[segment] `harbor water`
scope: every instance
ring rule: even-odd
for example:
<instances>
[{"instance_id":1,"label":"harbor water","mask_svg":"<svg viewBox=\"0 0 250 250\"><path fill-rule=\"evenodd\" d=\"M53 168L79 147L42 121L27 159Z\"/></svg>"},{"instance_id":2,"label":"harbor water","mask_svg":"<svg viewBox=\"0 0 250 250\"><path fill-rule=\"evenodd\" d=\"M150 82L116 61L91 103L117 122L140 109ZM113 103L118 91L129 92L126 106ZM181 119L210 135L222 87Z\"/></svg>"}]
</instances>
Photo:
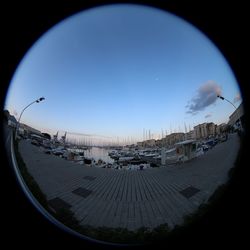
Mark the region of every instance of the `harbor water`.
<instances>
[{"instance_id":1,"label":"harbor water","mask_svg":"<svg viewBox=\"0 0 250 250\"><path fill-rule=\"evenodd\" d=\"M114 163L114 161L108 154L109 150L104 148L97 147L93 147L89 149L84 151L84 156L88 158L93 158L96 162L101 159L103 161L107 163L112 163L110 164Z\"/></svg>"}]
</instances>

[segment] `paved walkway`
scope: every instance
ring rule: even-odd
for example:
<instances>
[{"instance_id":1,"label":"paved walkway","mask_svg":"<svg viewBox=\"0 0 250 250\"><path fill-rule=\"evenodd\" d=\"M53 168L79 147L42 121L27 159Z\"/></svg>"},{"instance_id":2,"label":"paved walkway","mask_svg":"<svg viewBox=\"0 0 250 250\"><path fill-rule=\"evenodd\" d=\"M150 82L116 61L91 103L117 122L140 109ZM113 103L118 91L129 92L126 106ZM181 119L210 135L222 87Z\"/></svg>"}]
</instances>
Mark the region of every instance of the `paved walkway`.
<instances>
[{"instance_id":1,"label":"paved walkway","mask_svg":"<svg viewBox=\"0 0 250 250\"><path fill-rule=\"evenodd\" d=\"M42 153L40 149L26 141L21 141L19 148L28 169L46 195L50 205L55 208L62 207L70 208L82 225L102 226L113 227L125 227L131 230L137 229L142 226L153 228L163 223L167 223L171 227L182 222L184 216L195 211L199 205L207 200L218 186L226 182L228 170L232 167L237 155L239 147L239 138L235 135L231 135L227 141L218 145L204 155L183 164L172 166L133 171L125 170L105 169L85 166L76 164L65 160L53 155L49 155Z\"/></svg>"}]
</instances>

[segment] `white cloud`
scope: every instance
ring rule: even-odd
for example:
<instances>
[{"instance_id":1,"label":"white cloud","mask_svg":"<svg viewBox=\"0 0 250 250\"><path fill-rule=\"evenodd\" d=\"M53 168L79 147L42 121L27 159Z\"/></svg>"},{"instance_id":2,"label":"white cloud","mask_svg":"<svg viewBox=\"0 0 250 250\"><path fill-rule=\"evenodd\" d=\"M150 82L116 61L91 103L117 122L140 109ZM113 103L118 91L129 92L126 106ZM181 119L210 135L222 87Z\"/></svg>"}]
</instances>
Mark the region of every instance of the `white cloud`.
<instances>
[{"instance_id":1,"label":"white cloud","mask_svg":"<svg viewBox=\"0 0 250 250\"><path fill-rule=\"evenodd\" d=\"M239 92L235 97L234 99L234 103L238 102L242 100L242 98Z\"/></svg>"},{"instance_id":2,"label":"white cloud","mask_svg":"<svg viewBox=\"0 0 250 250\"><path fill-rule=\"evenodd\" d=\"M201 85L197 91L197 94L190 100L186 106L188 109L187 113L195 115L200 111L202 111L207 107L216 102L217 98L217 95L221 95L222 93L221 87L215 82L211 80L209 81L208 81L202 85Z\"/></svg>"},{"instance_id":3,"label":"white cloud","mask_svg":"<svg viewBox=\"0 0 250 250\"><path fill-rule=\"evenodd\" d=\"M213 114L209 113L205 115L205 118L210 118L212 115Z\"/></svg>"}]
</instances>

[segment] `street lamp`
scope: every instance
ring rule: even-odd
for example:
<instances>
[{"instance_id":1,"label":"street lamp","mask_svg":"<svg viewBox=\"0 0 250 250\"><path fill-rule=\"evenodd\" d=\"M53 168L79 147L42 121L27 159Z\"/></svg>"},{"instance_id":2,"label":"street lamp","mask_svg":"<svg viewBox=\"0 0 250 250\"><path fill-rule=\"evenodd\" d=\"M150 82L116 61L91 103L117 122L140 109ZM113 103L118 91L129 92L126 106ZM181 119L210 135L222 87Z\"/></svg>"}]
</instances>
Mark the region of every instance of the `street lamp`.
<instances>
[{"instance_id":1,"label":"street lamp","mask_svg":"<svg viewBox=\"0 0 250 250\"><path fill-rule=\"evenodd\" d=\"M229 101L228 102L232 105L233 105L236 110L237 108L236 107L232 102L225 98L220 95L217 95L217 97L223 100Z\"/></svg>"},{"instance_id":2,"label":"street lamp","mask_svg":"<svg viewBox=\"0 0 250 250\"><path fill-rule=\"evenodd\" d=\"M19 117L16 128L15 138L17 138L18 131L20 123L21 117L24 111L30 106L35 103L38 103L46 99L43 97L41 97L36 100L27 105L22 111Z\"/></svg>"},{"instance_id":3,"label":"street lamp","mask_svg":"<svg viewBox=\"0 0 250 250\"><path fill-rule=\"evenodd\" d=\"M230 104L234 106L235 110L237 109L235 105L230 101L224 97L220 96L222 95L217 95L217 97L223 100L225 100L230 103ZM239 117L240 129L241 130L242 130L241 121Z\"/></svg>"}]
</instances>

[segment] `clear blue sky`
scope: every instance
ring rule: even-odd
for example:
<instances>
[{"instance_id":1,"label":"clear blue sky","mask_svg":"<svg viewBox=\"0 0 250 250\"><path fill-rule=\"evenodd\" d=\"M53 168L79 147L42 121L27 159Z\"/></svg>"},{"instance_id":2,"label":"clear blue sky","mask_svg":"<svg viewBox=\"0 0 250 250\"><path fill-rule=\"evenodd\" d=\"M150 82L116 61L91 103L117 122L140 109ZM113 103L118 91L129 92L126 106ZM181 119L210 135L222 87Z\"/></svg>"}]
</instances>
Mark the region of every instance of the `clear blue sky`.
<instances>
[{"instance_id":1,"label":"clear blue sky","mask_svg":"<svg viewBox=\"0 0 250 250\"><path fill-rule=\"evenodd\" d=\"M40 96L44 96L46 100L38 104L34 104L25 111L22 117L23 122L43 131L56 132L57 130L114 137L133 137L142 138L143 129L150 130L152 134L161 134L161 130L184 131L184 123L189 127L204 122L213 122L217 124L228 121L228 117L234 110L232 105L213 96L213 91L218 91L233 103L240 91L235 78L229 66L220 52L205 35L183 20L169 13L149 7L133 5L114 5L91 9L68 18L52 28L39 39L28 52L18 67L10 86L5 108L18 117L22 108ZM235 105L240 105L240 100Z\"/></svg>"}]
</instances>

